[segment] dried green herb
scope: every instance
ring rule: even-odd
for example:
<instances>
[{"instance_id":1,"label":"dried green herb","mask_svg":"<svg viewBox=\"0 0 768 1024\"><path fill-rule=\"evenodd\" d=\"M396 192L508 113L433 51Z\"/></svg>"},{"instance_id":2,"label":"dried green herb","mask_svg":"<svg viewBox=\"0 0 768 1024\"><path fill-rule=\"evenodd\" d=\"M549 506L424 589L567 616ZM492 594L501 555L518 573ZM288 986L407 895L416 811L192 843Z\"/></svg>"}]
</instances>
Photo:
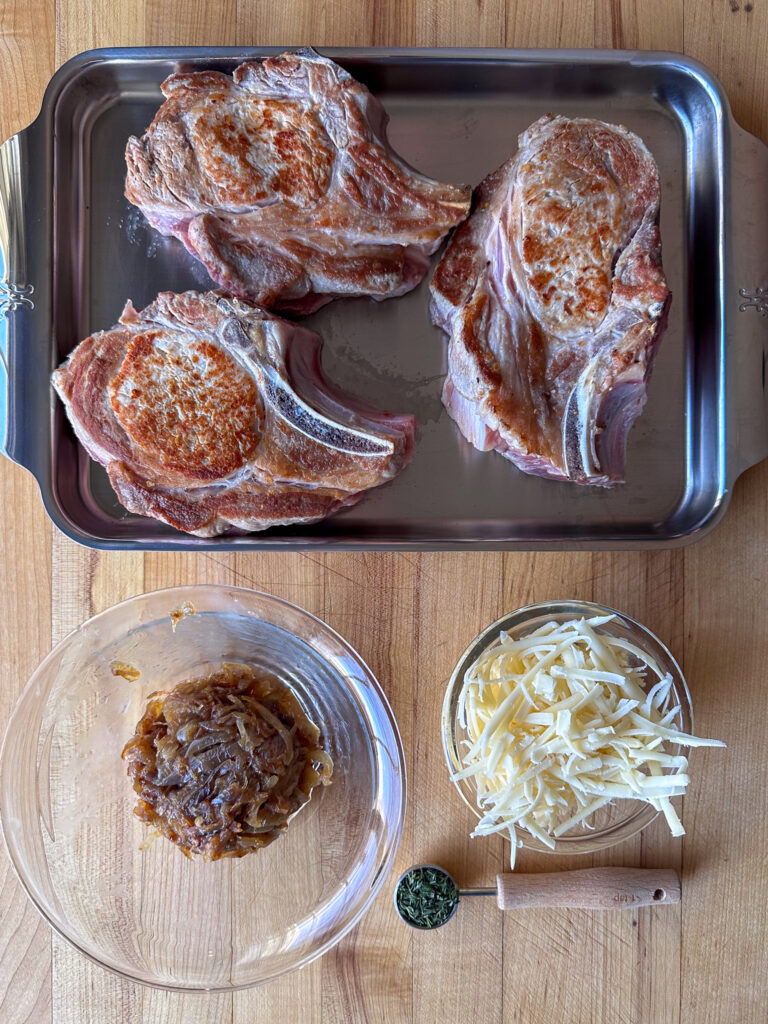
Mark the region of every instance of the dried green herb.
<instances>
[{"instance_id":1,"label":"dried green herb","mask_svg":"<svg viewBox=\"0 0 768 1024\"><path fill-rule=\"evenodd\" d=\"M452 915L459 901L459 891L451 876L441 869L432 867L419 867L411 870L405 874L398 884L395 900L398 911L405 921L415 927L422 929L431 929L443 925Z\"/></svg>"}]
</instances>

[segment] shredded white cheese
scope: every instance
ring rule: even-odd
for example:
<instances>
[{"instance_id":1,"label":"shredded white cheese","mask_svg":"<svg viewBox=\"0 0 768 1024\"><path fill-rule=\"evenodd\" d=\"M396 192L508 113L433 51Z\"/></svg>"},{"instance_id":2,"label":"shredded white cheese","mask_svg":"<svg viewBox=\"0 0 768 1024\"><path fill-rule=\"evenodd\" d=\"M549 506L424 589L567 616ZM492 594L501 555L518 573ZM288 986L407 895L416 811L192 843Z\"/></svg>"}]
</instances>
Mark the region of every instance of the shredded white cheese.
<instances>
[{"instance_id":1,"label":"shredded white cheese","mask_svg":"<svg viewBox=\"0 0 768 1024\"><path fill-rule=\"evenodd\" d=\"M509 831L512 868L519 844L516 827L524 828L548 847L555 847L555 839L578 825L589 827L588 819L605 804L622 799L644 800L663 813L674 836L685 832L669 799L686 793L688 758L664 751L665 741L684 746L725 746L722 742L683 734L675 723L680 711L670 674L662 672L655 660L631 642L603 630L616 617L610 615L544 625L516 641L502 631L498 644L485 651L466 673L459 699L459 721L468 738L462 741L461 767L452 780L473 778L482 817L472 836Z\"/></svg>"}]
</instances>

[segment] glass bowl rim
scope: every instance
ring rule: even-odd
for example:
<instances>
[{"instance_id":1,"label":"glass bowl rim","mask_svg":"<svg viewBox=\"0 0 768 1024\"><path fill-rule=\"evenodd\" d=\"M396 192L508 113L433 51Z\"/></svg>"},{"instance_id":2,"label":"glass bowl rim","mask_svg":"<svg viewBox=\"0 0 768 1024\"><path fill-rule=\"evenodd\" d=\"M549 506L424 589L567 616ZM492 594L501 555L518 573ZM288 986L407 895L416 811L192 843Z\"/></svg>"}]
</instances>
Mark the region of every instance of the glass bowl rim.
<instances>
[{"instance_id":1,"label":"glass bowl rim","mask_svg":"<svg viewBox=\"0 0 768 1024\"><path fill-rule=\"evenodd\" d=\"M224 993L248 990L277 979L303 967L318 959L339 943L360 921L378 895L393 866L402 835L407 807L407 772L403 745L398 724L389 700L368 664L346 639L321 618L288 600L254 588L224 584L185 584L140 592L113 604L86 619L60 639L38 664L22 688L11 710L0 746L0 832L5 850L15 875L30 902L48 926L80 954L111 974L148 988L179 993ZM262 978L233 985L210 985L176 984L145 978L103 960L84 947L50 916L35 894L9 840L9 832L2 780L6 773L6 751L12 724L39 675L80 631L124 607L146 599L195 593L199 595L201 591L244 594L281 606L311 621L335 640L358 666L378 701L391 730L395 748L392 763L398 766L400 778L399 814L392 823L391 832L379 866L360 906L341 930L331 936L316 950L296 962ZM37 701L44 708L50 692Z\"/></svg>"},{"instance_id":2,"label":"glass bowl rim","mask_svg":"<svg viewBox=\"0 0 768 1024\"><path fill-rule=\"evenodd\" d=\"M673 686L680 700L681 712L688 731L694 732L693 706L686 679L677 661L663 642L650 629L628 614L597 602L572 599L546 601L524 606L502 615L482 630L469 644L458 659L447 684L441 712L441 730L446 767L451 775L461 764L455 742L456 717L452 712L452 705L459 692L465 671L483 651L490 647L492 638L504 629L519 629L535 618L549 615L612 615L658 647L673 678ZM522 848L533 852L561 856L585 855L607 849L637 835L661 814L648 803L632 802L638 804L634 813L608 826L599 833L568 836L555 839L555 849L547 847L522 827L517 828L517 838ZM463 801L479 820L482 814L461 783L467 780L451 781ZM500 832L505 842L511 842L508 833Z\"/></svg>"}]
</instances>

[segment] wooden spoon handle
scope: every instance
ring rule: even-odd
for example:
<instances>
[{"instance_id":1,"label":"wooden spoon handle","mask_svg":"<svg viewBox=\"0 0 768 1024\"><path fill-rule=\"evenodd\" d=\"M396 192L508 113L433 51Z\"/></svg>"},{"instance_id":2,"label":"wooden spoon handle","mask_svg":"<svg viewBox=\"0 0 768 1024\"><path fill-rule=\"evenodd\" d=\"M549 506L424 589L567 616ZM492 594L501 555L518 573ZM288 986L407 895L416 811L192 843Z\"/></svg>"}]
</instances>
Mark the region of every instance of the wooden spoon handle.
<instances>
[{"instance_id":1,"label":"wooden spoon handle","mask_svg":"<svg viewBox=\"0 0 768 1024\"><path fill-rule=\"evenodd\" d=\"M679 903L681 896L681 884L676 871L672 869L649 869L614 867L599 867L561 872L526 874L506 873L497 876L497 902L501 910L519 909L537 907L557 907L599 909L627 909L641 906Z\"/></svg>"}]
</instances>

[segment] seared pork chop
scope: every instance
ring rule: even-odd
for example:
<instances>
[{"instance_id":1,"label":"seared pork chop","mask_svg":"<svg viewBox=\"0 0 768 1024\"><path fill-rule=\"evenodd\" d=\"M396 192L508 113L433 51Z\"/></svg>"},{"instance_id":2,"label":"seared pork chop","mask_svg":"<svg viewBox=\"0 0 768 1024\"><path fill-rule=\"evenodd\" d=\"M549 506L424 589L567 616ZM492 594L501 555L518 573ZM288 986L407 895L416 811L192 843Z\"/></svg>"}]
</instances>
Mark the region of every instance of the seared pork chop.
<instances>
[{"instance_id":1,"label":"seared pork chop","mask_svg":"<svg viewBox=\"0 0 768 1024\"><path fill-rule=\"evenodd\" d=\"M623 127L587 119L569 119L547 115L520 136L518 153L477 187L472 214L453 237L431 281L433 321L449 335L449 372L443 390L443 403L467 439L482 451L494 449L528 473L585 484L610 485L623 480L627 433L644 405L653 356L665 323L669 294L662 269L658 223L660 194L657 165L640 139Z\"/></svg>"},{"instance_id":2,"label":"seared pork chop","mask_svg":"<svg viewBox=\"0 0 768 1024\"><path fill-rule=\"evenodd\" d=\"M394 477L412 456L414 418L375 412L331 387L320 372L320 338L312 332L221 294L188 292L183 294L163 293L140 313L128 302L117 326L83 340L52 377L78 438L93 459L104 465L119 499L129 511L153 517L201 538L216 535L231 527L251 532L276 525L313 522L359 500L365 491Z\"/></svg>"},{"instance_id":3,"label":"seared pork chop","mask_svg":"<svg viewBox=\"0 0 768 1024\"><path fill-rule=\"evenodd\" d=\"M386 142L387 113L369 91L333 62L308 49L240 65L231 76L212 71L171 75L162 85L165 100L143 137L128 139L126 195L160 232L178 237L218 284L234 294L267 307L308 313L337 296L370 296L380 299L401 295L418 285L427 270L429 258L449 231L468 214L471 190L435 182L406 165Z\"/></svg>"}]
</instances>

